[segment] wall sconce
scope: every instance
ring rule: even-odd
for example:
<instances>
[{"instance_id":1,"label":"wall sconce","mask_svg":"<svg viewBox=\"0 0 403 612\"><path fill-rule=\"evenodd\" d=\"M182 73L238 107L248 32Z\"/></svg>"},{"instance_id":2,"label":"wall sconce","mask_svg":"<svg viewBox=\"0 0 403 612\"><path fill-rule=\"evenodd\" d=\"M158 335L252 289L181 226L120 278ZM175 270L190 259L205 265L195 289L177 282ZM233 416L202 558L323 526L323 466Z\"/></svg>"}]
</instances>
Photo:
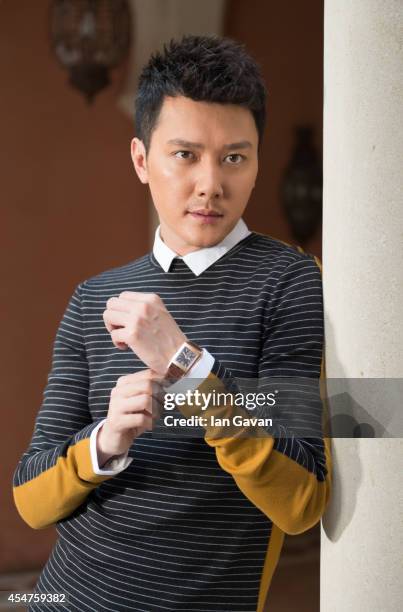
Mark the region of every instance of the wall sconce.
<instances>
[{"instance_id":1,"label":"wall sconce","mask_svg":"<svg viewBox=\"0 0 403 612\"><path fill-rule=\"evenodd\" d=\"M95 95L109 84L108 70L118 64L128 52L130 44L131 18L127 0L53 0L51 6L51 40L53 49L59 61L70 73L70 84L86 96L88 103L92 102Z\"/></svg>"}]
</instances>

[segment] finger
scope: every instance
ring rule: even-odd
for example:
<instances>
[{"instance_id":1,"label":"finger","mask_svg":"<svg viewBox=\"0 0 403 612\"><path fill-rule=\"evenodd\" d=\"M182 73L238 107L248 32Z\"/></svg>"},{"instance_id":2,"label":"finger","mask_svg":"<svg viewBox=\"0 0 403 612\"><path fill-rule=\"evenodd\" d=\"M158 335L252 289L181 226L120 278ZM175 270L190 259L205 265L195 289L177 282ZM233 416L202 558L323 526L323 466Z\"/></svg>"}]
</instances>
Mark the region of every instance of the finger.
<instances>
[{"instance_id":1,"label":"finger","mask_svg":"<svg viewBox=\"0 0 403 612\"><path fill-rule=\"evenodd\" d=\"M150 380L159 384L163 387L163 385L165 382L165 375L160 372L158 372L150 368L146 370L144 370L145 376L145 378Z\"/></svg>"},{"instance_id":2,"label":"finger","mask_svg":"<svg viewBox=\"0 0 403 612\"><path fill-rule=\"evenodd\" d=\"M128 397L124 397L120 396L119 400L120 404L125 412L130 412L147 411L151 414L155 411L159 411L163 406L162 399L157 396L151 395L145 393L141 393L137 395L132 395Z\"/></svg>"},{"instance_id":3,"label":"finger","mask_svg":"<svg viewBox=\"0 0 403 612\"><path fill-rule=\"evenodd\" d=\"M129 324L130 318L130 313L118 311L108 309L103 312L103 318L105 325L109 332L110 332L119 327L123 327Z\"/></svg>"},{"instance_id":4,"label":"finger","mask_svg":"<svg viewBox=\"0 0 403 612\"><path fill-rule=\"evenodd\" d=\"M140 395L147 395L152 396L161 401L163 393L163 388L161 384L157 382L145 380L143 381L137 381L136 383L130 382L119 387L119 395L124 398L133 397Z\"/></svg>"},{"instance_id":5,"label":"finger","mask_svg":"<svg viewBox=\"0 0 403 612\"><path fill-rule=\"evenodd\" d=\"M164 377L159 374L153 370L148 368L142 370L119 377L116 382L116 387L125 384L129 384L133 382L138 382L142 380L150 380L159 384L163 387Z\"/></svg>"},{"instance_id":6,"label":"finger","mask_svg":"<svg viewBox=\"0 0 403 612\"><path fill-rule=\"evenodd\" d=\"M148 429L152 429L153 423L153 419L149 414L139 413L133 414L125 414L121 415L121 422L125 427L129 429L134 428L140 428L143 430Z\"/></svg>"},{"instance_id":7,"label":"finger","mask_svg":"<svg viewBox=\"0 0 403 612\"><path fill-rule=\"evenodd\" d=\"M120 293L119 298L121 300L128 300L131 304L134 302L149 302L160 301L160 298L158 294L154 293L138 292L133 292L125 291Z\"/></svg>"},{"instance_id":8,"label":"finger","mask_svg":"<svg viewBox=\"0 0 403 612\"><path fill-rule=\"evenodd\" d=\"M121 342L117 342L115 346L120 350L128 350L129 346L125 343Z\"/></svg>"},{"instance_id":9,"label":"finger","mask_svg":"<svg viewBox=\"0 0 403 612\"><path fill-rule=\"evenodd\" d=\"M126 328L120 328L118 329L112 329L110 332L111 338L113 343L116 346L123 344L128 347L128 332Z\"/></svg>"},{"instance_id":10,"label":"finger","mask_svg":"<svg viewBox=\"0 0 403 612\"><path fill-rule=\"evenodd\" d=\"M121 414L135 414L142 413L147 414L155 419L159 418L161 414L162 410L162 406L156 401L149 401L149 397L143 396L135 396L137 397L132 397L122 400L123 413L122 411Z\"/></svg>"},{"instance_id":11,"label":"finger","mask_svg":"<svg viewBox=\"0 0 403 612\"><path fill-rule=\"evenodd\" d=\"M155 294L150 294L134 293L131 298L115 297L109 298L106 304L107 310L111 310L125 312L132 312L135 305L135 303L150 303L152 300L152 298L146 298L142 296L147 295L151 296Z\"/></svg>"},{"instance_id":12,"label":"finger","mask_svg":"<svg viewBox=\"0 0 403 612\"><path fill-rule=\"evenodd\" d=\"M108 299L106 303L106 309L107 309L125 312L130 312L133 306L133 302L130 300L120 298L120 297L115 296Z\"/></svg>"},{"instance_id":13,"label":"finger","mask_svg":"<svg viewBox=\"0 0 403 612\"><path fill-rule=\"evenodd\" d=\"M112 342L117 349L122 350L127 350L129 347L127 343L125 342L114 342L112 338Z\"/></svg>"}]
</instances>

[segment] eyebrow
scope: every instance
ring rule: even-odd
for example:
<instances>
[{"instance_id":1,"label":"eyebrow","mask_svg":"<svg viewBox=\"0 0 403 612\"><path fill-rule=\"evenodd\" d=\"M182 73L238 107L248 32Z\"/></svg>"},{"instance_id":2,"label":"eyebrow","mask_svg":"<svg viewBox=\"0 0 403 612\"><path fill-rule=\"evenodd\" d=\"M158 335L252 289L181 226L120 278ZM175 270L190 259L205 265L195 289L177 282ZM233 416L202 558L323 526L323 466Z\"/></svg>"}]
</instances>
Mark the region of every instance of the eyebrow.
<instances>
[{"instance_id":1,"label":"eyebrow","mask_svg":"<svg viewBox=\"0 0 403 612\"><path fill-rule=\"evenodd\" d=\"M197 143L181 139L172 139L167 141L167 144L171 144L188 148L204 149L204 145L200 143ZM252 148L252 143L246 140L241 141L223 145L225 146L222 147L228 150L233 149L241 149Z\"/></svg>"}]
</instances>

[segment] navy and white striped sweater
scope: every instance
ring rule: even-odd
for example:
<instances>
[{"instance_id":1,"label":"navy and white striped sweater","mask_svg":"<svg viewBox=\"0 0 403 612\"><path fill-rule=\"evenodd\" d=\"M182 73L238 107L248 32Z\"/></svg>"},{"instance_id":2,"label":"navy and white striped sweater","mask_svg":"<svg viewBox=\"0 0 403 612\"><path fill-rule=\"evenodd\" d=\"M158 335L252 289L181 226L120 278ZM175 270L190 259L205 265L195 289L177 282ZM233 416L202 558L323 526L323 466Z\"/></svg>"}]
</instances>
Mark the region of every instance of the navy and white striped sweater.
<instances>
[{"instance_id":1,"label":"navy and white striped sweater","mask_svg":"<svg viewBox=\"0 0 403 612\"><path fill-rule=\"evenodd\" d=\"M66 610L70 612L119 611L261 612L281 549L284 533L299 533L313 526L325 511L330 489L330 455L327 439L304 437L206 440L202 438L157 438L147 431L135 440L128 454L134 461L118 476L95 475L90 458L89 440L92 429L107 415L110 393L118 377L146 368L133 352L116 350L101 318L107 299L125 290L158 293L187 338L208 350L216 358L209 380L287 376L319 378L321 371L323 347L323 312L321 272L313 257L273 238L253 232L196 278L182 259L175 259L166 274L152 253L120 267L109 270L78 284L57 330L51 370L29 448L22 457L14 474L14 498L22 518L36 530L56 523L58 540L36 586L37 593L67 593L69 604L31 603L30 611Z\"/></svg>"}]
</instances>

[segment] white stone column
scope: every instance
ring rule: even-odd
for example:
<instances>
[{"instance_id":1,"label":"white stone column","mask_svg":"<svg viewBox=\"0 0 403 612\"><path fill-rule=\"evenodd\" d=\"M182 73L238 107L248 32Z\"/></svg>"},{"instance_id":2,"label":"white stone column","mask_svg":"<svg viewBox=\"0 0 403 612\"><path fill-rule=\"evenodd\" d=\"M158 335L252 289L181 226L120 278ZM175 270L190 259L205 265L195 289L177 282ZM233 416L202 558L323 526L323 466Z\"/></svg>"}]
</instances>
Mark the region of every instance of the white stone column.
<instances>
[{"instance_id":1,"label":"white stone column","mask_svg":"<svg viewBox=\"0 0 403 612\"><path fill-rule=\"evenodd\" d=\"M403 378L403 200L402 195L403 59L402 52L403 4L401 0L325 0L324 199L324 241L323 264L326 323L326 357L328 378ZM387 438L338 438L333 440L334 481L331 505L322 522L321 541L321 612L395 612L403 609L402 582L402 489L403 441L390 425ZM369 396L364 409L378 422L382 422L385 408L382 401L373 402Z\"/></svg>"}]
</instances>

